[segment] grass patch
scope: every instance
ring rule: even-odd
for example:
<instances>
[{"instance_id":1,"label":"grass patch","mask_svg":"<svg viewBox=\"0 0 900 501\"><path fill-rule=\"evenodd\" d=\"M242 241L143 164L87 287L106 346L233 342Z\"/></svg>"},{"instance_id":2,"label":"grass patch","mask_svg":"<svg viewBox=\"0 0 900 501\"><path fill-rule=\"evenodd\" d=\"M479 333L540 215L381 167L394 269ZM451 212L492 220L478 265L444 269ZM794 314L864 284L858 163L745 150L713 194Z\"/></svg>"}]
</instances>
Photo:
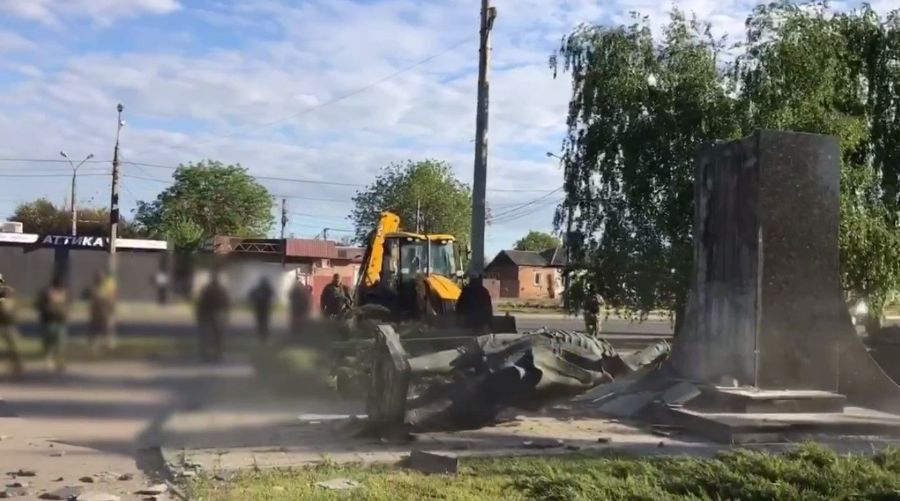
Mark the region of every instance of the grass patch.
<instances>
[{"instance_id":1,"label":"grass patch","mask_svg":"<svg viewBox=\"0 0 900 501\"><path fill-rule=\"evenodd\" d=\"M654 458L574 456L463 460L457 476L427 476L394 466L326 465L292 471L270 471L246 473L223 483L204 476L187 485L191 499L218 500L283 500L309 499L406 500L433 499L462 500L513 500L536 499L552 501L575 500L700 500L739 499L743 500L900 499L900 451L890 450L872 455L838 455L825 447L809 444L782 455L741 450L725 453L710 459L682 457ZM331 491L318 487L314 483L335 478L350 478L362 484L354 490Z\"/></svg>"}]
</instances>

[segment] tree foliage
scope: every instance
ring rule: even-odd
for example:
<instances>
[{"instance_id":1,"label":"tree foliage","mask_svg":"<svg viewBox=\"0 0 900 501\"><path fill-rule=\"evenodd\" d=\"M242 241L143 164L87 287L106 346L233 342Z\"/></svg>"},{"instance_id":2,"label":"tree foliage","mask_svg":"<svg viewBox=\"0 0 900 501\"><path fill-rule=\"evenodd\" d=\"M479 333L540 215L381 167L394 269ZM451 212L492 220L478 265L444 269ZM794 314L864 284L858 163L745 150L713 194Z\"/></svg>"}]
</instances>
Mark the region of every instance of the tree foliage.
<instances>
[{"instance_id":1,"label":"tree foliage","mask_svg":"<svg viewBox=\"0 0 900 501\"><path fill-rule=\"evenodd\" d=\"M586 268L583 280L593 284L611 304L645 313L653 309L679 310L683 305L691 268L694 156L702 143L738 138L758 128L776 128L837 135L842 143L841 237L842 277L846 290L868 299L878 310L886 293L900 281L900 194L900 23L896 12L884 20L867 7L850 13L836 13L818 2L800 5L784 2L757 7L747 19L747 40L733 48L710 36L709 25L674 10L662 37L655 40L646 17L627 27L581 26L563 40L561 48L551 59L552 69L570 72L573 90L568 117L569 132L563 144L566 198L557 211L556 227L564 226L569 209L573 208L572 262Z\"/></svg>"},{"instance_id":2,"label":"tree foliage","mask_svg":"<svg viewBox=\"0 0 900 501\"><path fill-rule=\"evenodd\" d=\"M527 235L515 242L514 246L515 250L528 251L541 251L559 246L561 242L556 236L548 233L531 230Z\"/></svg>"},{"instance_id":3,"label":"tree foliage","mask_svg":"<svg viewBox=\"0 0 900 501\"><path fill-rule=\"evenodd\" d=\"M71 207L57 206L44 197L32 201L19 204L9 219L15 221L23 223L23 230L28 233L67 235L71 233ZM109 236L109 225L110 217L108 209L91 207L80 208L76 206L76 225L78 235L91 236ZM126 237L138 237L142 235L131 222L120 216L118 231L119 236Z\"/></svg>"},{"instance_id":4,"label":"tree foliage","mask_svg":"<svg viewBox=\"0 0 900 501\"><path fill-rule=\"evenodd\" d=\"M272 226L274 219L272 213L272 199L267 189L259 183L240 165L225 165L220 162L210 160L180 166L173 174L174 183L151 202L139 201L135 220L150 233L173 241L178 249L190 249L217 235L256 237L264 236Z\"/></svg>"},{"instance_id":5,"label":"tree foliage","mask_svg":"<svg viewBox=\"0 0 900 501\"><path fill-rule=\"evenodd\" d=\"M382 211L389 210L400 216L402 229L415 232L417 209L419 216L419 227L421 232L451 234L464 243L468 241L471 227L472 197L470 188L455 177L449 164L441 161L428 159L420 161L409 160L404 163L395 163L385 167L372 183L353 197L354 205L350 218L354 224L356 241L363 243L374 228Z\"/></svg>"}]
</instances>

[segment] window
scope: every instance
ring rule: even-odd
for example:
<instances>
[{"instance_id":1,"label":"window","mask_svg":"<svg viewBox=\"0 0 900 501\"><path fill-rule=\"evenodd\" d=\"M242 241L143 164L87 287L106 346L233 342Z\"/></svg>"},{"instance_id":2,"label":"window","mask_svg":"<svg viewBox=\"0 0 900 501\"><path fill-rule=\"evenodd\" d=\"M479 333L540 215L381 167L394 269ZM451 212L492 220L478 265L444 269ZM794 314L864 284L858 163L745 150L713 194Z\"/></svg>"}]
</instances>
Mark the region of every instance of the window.
<instances>
[{"instance_id":1,"label":"window","mask_svg":"<svg viewBox=\"0 0 900 501\"><path fill-rule=\"evenodd\" d=\"M540 286L541 284L541 275L539 272L535 272L534 277L534 285L536 286Z\"/></svg>"}]
</instances>

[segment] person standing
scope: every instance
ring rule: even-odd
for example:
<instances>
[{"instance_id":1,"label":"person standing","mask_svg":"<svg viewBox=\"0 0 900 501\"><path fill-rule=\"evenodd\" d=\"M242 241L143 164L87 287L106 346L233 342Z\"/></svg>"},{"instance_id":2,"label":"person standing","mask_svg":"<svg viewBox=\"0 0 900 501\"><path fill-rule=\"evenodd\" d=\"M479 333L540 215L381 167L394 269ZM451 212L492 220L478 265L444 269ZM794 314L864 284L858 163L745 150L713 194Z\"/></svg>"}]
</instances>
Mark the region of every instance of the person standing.
<instances>
[{"instance_id":1,"label":"person standing","mask_svg":"<svg viewBox=\"0 0 900 501\"><path fill-rule=\"evenodd\" d=\"M341 278L339 274L335 273L332 278L332 280L323 290L320 301L321 310L324 317L333 319L340 318L350 301L349 289L341 283Z\"/></svg>"},{"instance_id":2,"label":"person standing","mask_svg":"<svg viewBox=\"0 0 900 501\"><path fill-rule=\"evenodd\" d=\"M595 336L599 336L601 329L600 310L603 305L604 301L599 295L595 293L593 287L588 287L583 306L583 313L586 331L590 335Z\"/></svg>"},{"instance_id":3,"label":"person standing","mask_svg":"<svg viewBox=\"0 0 900 501\"><path fill-rule=\"evenodd\" d=\"M18 341L19 335L16 325L16 317L15 290L11 287L5 284L4 276L0 273L0 340L3 340L6 345L9 356L11 366L12 376L17 379L21 377L23 373L23 367L18 347Z\"/></svg>"},{"instance_id":4,"label":"person standing","mask_svg":"<svg viewBox=\"0 0 900 501\"><path fill-rule=\"evenodd\" d=\"M154 277L154 284L157 290L157 301L160 306L167 304L168 298L168 289L169 277L165 270L159 270Z\"/></svg>"},{"instance_id":5,"label":"person standing","mask_svg":"<svg viewBox=\"0 0 900 501\"><path fill-rule=\"evenodd\" d=\"M223 336L227 323L228 311L230 304L227 291L221 283L218 272L214 272L210 281L201 291L197 304L197 316L200 338L200 350L201 358L206 361L221 361L223 354Z\"/></svg>"},{"instance_id":6,"label":"person standing","mask_svg":"<svg viewBox=\"0 0 900 501\"><path fill-rule=\"evenodd\" d=\"M289 322L291 335L297 335L300 333L301 325L309 318L311 298L311 287L298 279L289 291Z\"/></svg>"},{"instance_id":7,"label":"person standing","mask_svg":"<svg viewBox=\"0 0 900 501\"><path fill-rule=\"evenodd\" d=\"M67 333L67 324L69 305L69 295L62 276L57 273L52 280L50 285L43 290L38 297L37 306L41 328L43 347L48 366L58 372L63 372L65 368L64 355Z\"/></svg>"},{"instance_id":8,"label":"person standing","mask_svg":"<svg viewBox=\"0 0 900 501\"><path fill-rule=\"evenodd\" d=\"M97 274L94 284L88 289L87 294L89 302L89 328L88 332L89 340L92 350L96 352L101 338L105 339L107 348L113 349L115 345L115 336L113 322L113 318L115 303L115 285L111 277L102 271Z\"/></svg>"},{"instance_id":9,"label":"person standing","mask_svg":"<svg viewBox=\"0 0 900 501\"><path fill-rule=\"evenodd\" d=\"M253 307L256 321L257 333L261 342L267 342L269 335L269 329L274 291L269 281L266 277L261 277L257 286L252 289L249 296L250 301Z\"/></svg>"}]
</instances>

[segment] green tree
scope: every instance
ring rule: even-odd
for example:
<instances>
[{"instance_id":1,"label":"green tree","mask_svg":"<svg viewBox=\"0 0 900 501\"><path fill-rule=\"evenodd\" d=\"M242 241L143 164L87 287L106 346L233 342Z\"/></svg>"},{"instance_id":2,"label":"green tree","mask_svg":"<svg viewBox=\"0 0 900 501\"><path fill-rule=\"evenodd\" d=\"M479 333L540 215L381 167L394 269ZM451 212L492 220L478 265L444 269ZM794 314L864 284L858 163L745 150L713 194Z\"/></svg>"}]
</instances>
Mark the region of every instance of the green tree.
<instances>
[{"instance_id":1,"label":"green tree","mask_svg":"<svg viewBox=\"0 0 900 501\"><path fill-rule=\"evenodd\" d=\"M698 145L720 138L737 137L739 127L718 62L723 45L711 37L708 26L675 11L659 42L655 41L647 18L637 18L635 24L620 27L582 26L565 38L559 51L550 59L554 71L568 71L572 78L572 94L567 122L569 131L562 147L566 196L555 217L557 227L566 227L568 213L572 212L570 263L586 271L579 280L591 283L610 305L642 317L655 308L679 311L685 306L692 255L692 222L694 157ZM583 284L575 284L565 298L570 309L580 306Z\"/></svg>"},{"instance_id":2,"label":"green tree","mask_svg":"<svg viewBox=\"0 0 900 501\"><path fill-rule=\"evenodd\" d=\"M541 251L559 246L561 241L556 237L548 233L531 230L526 236L515 242L514 246L515 250L528 251Z\"/></svg>"},{"instance_id":3,"label":"green tree","mask_svg":"<svg viewBox=\"0 0 900 501\"><path fill-rule=\"evenodd\" d=\"M259 183L240 165L225 165L220 162L209 160L204 162L181 165L173 174L174 183L151 202L139 201L135 219L149 234L173 240L179 249L190 249L217 235L257 237L264 236L272 226L274 219L271 211L272 199L267 189Z\"/></svg>"},{"instance_id":4,"label":"green tree","mask_svg":"<svg viewBox=\"0 0 900 501\"><path fill-rule=\"evenodd\" d=\"M9 219L23 223L23 230L29 233L67 235L71 233L71 208L55 205L46 198L40 198L32 201L19 204ZM82 208L76 207L77 213L77 235L92 236L105 236L109 234L109 210L104 208L86 207ZM119 236L132 238L142 236L137 227L126 219L120 216L119 225Z\"/></svg>"},{"instance_id":5,"label":"green tree","mask_svg":"<svg viewBox=\"0 0 900 501\"><path fill-rule=\"evenodd\" d=\"M708 25L674 11L662 37L655 41L645 17L629 27L583 26L564 39L560 50L551 59L552 68L571 72L573 87L564 152L566 198L557 212L556 227L564 227L569 209L573 209L572 260L588 270L582 280L594 284L612 305L637 310L639 315L655 308L679 311L683 306L691 266L694 156L704 142L741 137L758 128L778 128L837 135L842 147L841 237L842 276L845 289L868 300L873 310L880 312L886 293L900 281L900 203L898 199L900 142L900 21L896 12L884 20L867 7L851 13L836 13L819 3L799 5L786 2L757 7L747 19L747 39L723 60L724 41L710 38Z\"/></svg>"},{"instance_id":6,"label":"green tree","mask_svg":"<svg viewBox=\"0 0 900 501\"><path fill-rule=\"evenodd\" d=\"M873 315L867 329L877 329L888 294L900 281L900 195L897 190L900 176L900 21L896 11L885 20L881 18L868 6L850 13L834 13L820 2L798 5L785 2L757 7L748 19L746 50L734 63L733 72L741 90L741 104L746 128L778 128L835 135L840 139L842 151L841 228L840 237L842 282L847 291L866 300Z\"/></svg>"},{"instance_id":7,"label":"green tree","mask_svg":"<svg viewBox=\"0 0 900 501\"><path fill-rule=\"evenodd\" d=\"M372 183L353 197L354 207L349 218L354 223L356 240L361 243L365 241L368 235L375 227L382 211L389 210L400 216L402 229L412 231L416 230L416 214L419 213L419 227L421 232L453 234L460 242L468 242L471 225L472 196L470 188L455 177L449 164L436 160L409 161L402 163L395 163L385 167Z\"/></svg>"}]
</instances>

